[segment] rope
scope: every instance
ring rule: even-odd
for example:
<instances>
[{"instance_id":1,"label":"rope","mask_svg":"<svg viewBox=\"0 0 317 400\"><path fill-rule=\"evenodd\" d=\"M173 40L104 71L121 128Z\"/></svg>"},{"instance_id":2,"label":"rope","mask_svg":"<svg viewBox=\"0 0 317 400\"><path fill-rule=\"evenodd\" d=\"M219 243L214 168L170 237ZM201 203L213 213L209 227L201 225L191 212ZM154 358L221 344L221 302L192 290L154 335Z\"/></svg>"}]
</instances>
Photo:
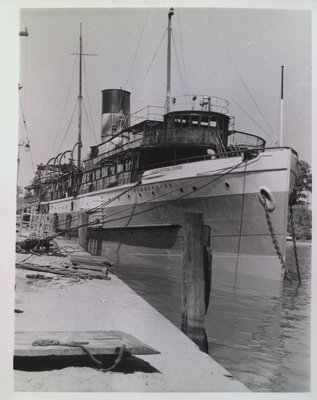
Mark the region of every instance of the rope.
<instances>
[{"instance_id":1,"label":"rope","mask_svg":"<svg viewBox=\"0 0 317 400\"><path fill-rule=\"evenodd\" d=\"M71 126L71 124L73 120L74 115L78 104L78 98L74 106L72 114L64 134L62 141L59 146L57 151L58 153L61 149L63 145L66 138L68 132Z\"/></svg>"},{"instance_id":2,"label":"rope","mask_svg":"<svg viewBox=\"0 0 317 400\"><path fill-rule=\"evenodd\" d=\"M203 185L199 188L197 188L174 199L168 201L163 204L159 204L152 207L148 209L134 213L132 216L137 216L161 207L170 204L183 198L206 187L207 186L212 184L225 176L235 169L239 167L242 163L242 162L232 167L225 173L210 181ZM104 220L83 225L83 226L87 225L93 225L103 223L115 222L116 221L127 218L127 216L123 216L123 217L114 218L109 220ZM115 213L111 215L113 216L119 214L126 211L130 209L134 209L135 208L135 204L130 207L126 209L118 211L118 213ZM166 196L168 194L176 191L180 189L175 189L175 190L168 192L156 197L156 199L162 197ZM153 199L152 199L148 201L141 204L143 205L149 203L153 201ZM206 177L205 177L200 180L206 179ZM188 186L192 184L187 185Z\"/></svg>"},{"instance_id":3,"label":"rope","mask_svg":"<svg viewBox=\"0 0 317 400\"><path fill-rule=\"evenodd\" d=\"M96 131L94 123L94 120L91 109L91 105L89 93L89 88L87 80L87 70L86 66L85 57L83 57L83 79L85 87L87 101L88 103L88 109L89 113L87 113L85 105L85 100L83 97L83 102L84 110L86 114L87 121L90 128L93 132L93 133L96 145L98 142L98 140L96 136Z\"/></svg>"},{"instance_id":4,"label":"rope","mask_svg":"<svg viewBox=\"0 0 317 400\"><path fill-rule=\"evenodd\" d=\"M145 79L151 67L158 52L160 48L165 36L167 31L165 31L156 50L147 69L140 83L138 89L134 92L137 93L140 91L141 87L142 86Z\"/></svg>"},{"instance_id":5,"label":"rope","mask_svg":"<svg viewBox=\"0 0 317 400\"><path fill-rule=\"evenodd\" d=\"M21 111L23 122L23 124L25 131L26 136L29 142L29 149L31 162L33 173L35 173L34 163L32 154L32 150L30 145L30 141L28 133L28 129L27 128L25 115L22 103L21 96L19 93L19 99L20 103Z\"/></svg>"},{"instance_id":6,"label":"rope","mask_svg":"<svg viewBox=\"0 0 317 400\"><path fill-rule=\"evenodd\" d=\"M205 13L210 24L213 29L218 37L219 37L221 41L226 54L230 61L234 69L241 80L242 83L251 98L257 109L260 114L271 132L275 137L273 130L264 115L247 85L244 79L239 71L230 54L230 53L224 44L224 40L223 39L220 35L215 26L208 13ZM270 139L274 140L273 137L266 132L267 136L271 138Z\"/></svg>"},{"instance_id":7,"label":"rope","mask_svg":"<svg viewBox=\"0 0 317 400\"><path fill-rule=\"evenodd\" d=\"M238 107L244 112L257 127L265 134L270 137L273 142L276 143L276 138L275 136L275 140L267 134L266 130L246 111L236 100L236 99L231 97L231 98Z\"/></svg>"},{"instance_id":8,"label":"rope","mask_svg":"<svg viewBox=\"0 0 317 400\"><path fill-rule=\"evenodd\" d=\"M133 189L142 183L139 180L136 184L128 188L123 192L116 196L106 201L95 207L88 210L87 212L88 214L92 214L97 212L101 209L102 210L105 206L110 204L115 200L119 198ZM176 192L180 189L178 188L168 192L164 192L164 193L146 201L142 203L142 205L153 202L153 201L172 193ZM132 206L123 210L118 211L111 216L116 215L134 208L134 204ZM63 226L67 223L67 219L64 219L59 221L59 226ZM76 222L79 218L80 217L76 216L75 217L72 221L72 222ZM203 180L210 178L208 177L204 177L197 182L200 182ZM189 183L189 184L182 187L182 189L192 185L192 183ZM233 167L233 170L234 169L242 164L240 163ZM183 196L182 196L175 200L177 200L182 197L185 197ZM227 169L223 169L220 171L224 171ZM66 228L65 233L69 230L67 229ZM73 229L77 229L78 227L74 228L70 228ZM205 172L209 172L211 171L207 171ZM64 232L60 232L60 234L62 233ZM213 183L214 181L210 182ZM226 171L225 174L227 173Z\"/></svg>"},{"instance_id":9,"label":"rope","mask_svg":"<svg viewBox=\"0 0 317 400\"><path fill-rule=\"evenodd\" d=\"M130 68L124 87L126 89L129 79L131 75L136 58L142 40L146 25L151 9L149 8L146 15L144 22L139 38L132 61Z\"/></svg>"},{"instance_id":10,"label":"rope","mask_svg":"<svg viewBox=\"0 0 317 400\"><path fill-rule=\"evenodd\" d=\"M270 212L267 205L267 199L263 196L262 195L263 201L262 203L265 211L265 213L268 226L271 236L276 252L277 255L279 259L283 270L284 270L285 276L287 280L291 281L291 279L289 271L286 265L279 245L274 229L270 215Z\"/></svg>"},{"instance_id":11,"label":"rope","mask_svg":"<svg viewBox=\"0 0 317 400\"><path fill-rule=\"evenodd\" d=\"M42 339L44 340L38 340L32 343L32 346L61 346L74 347L78 347L82 349L89 357L97 367L98 368L102 368L103 364L93 356L93 355L85 345L89 344L89 342L68 342L64 343L56 340Z\"/></svg>"},{"instance_id":12,"label":"rope","mask_svg":"<svg viewBox=\"0 0 317 400\"><path fill-rule=\"evenodd\" d=\"M32 346L58 346L75 347L80 348L88 355L91 360L96 366L99 369L104 372L112 371L117 365L121 363L125 356L127 355L126 347L125 343L121 348L117 348L116 351L118 355L115 360L113 365L111 367L104 369L103 367L103 363L96 358L86 346L90 342L77 342L73 341L69 342L61 342L57 340L41 339L42 340L37 340L32 343Z\"/></svg>"},{"instance_id":13,"label":"rope","mask_svg":"<svg viewBox=\"0 0 317 400\"><path fill-rule=\"evenodd\" d=\"M57 138L58 138L61 132L61 128L63 123L67 105L68 103L69 98L73 80L74 78L74 73L76 65L76 56L74 59L74 63L73 67L70 81L67 93L64 104L62 114L59 125L57 131L56 135L55 135L53 144L51 147L50 156L52 156L55 146L57 142ZM76 103L77 105L77 100Z\"/></svg>"},{"instance_id":14,"label":"rope","mask_svg":"<svg viewBox=\"0 0 317 400\"><path fill-rule=\"evenodd\" d=\"M182 88L185 98L185 99L188 103L188 97L185 95L189 93L188 87L187 89L186 85L186 82L183 76L183 72L181 66L178 55L177 50L176 44L174 38L174 34L172 30L172 37L174 49L175 54L176 58L177 65L179 73L179 77Z\"/></svg>"},{"instance_id":15,"label":"rope","mask_svg":"<svg viewBox=\"0 0 317 400\"><path fill-rule=\"evenodd\" d=\"M188 195L200 190L222 178L231 172L239 167L244 162L241 162L226 170L226 172L220 175L216 178L210 181L198 188L182 195L176 198L166 202L163 204L159 204L145 210L137 212L132 215L133 217L159 208L188 196ZM67 232L83 227L96 225L97 224L113 222L127 218L126 214L125 216L116 218L108 219L108 220L104 218L100 220L87 223L71 228L69 228L50 236L45 240L51 240L60 235ZM116 213L112 214L112 216L119 214L135 208L135 203L132 206L125 209L121 210ZM156 199L165 196L170 193L176 192L179 188L172 191L168 192L156 197ZM149 203L154 200L152 199L142 203L142 205ZM203 177L200 181L210 178ZM186 185L188 186L192 184Z\"/></svg>"},{"instance_id":16,"label":"rope","mask_svg":"<svg viewBox=\"0 0 317 400\"><path fill-rule=\"evenodd\" d=\"M99 143L98 142L98 138L97 140L96 134L93 123L92 122L90 119L88 112L87 113L85 102L83 98L83 106L84 110L88 125L90 129L93 133L94 138L95 140L95 144ZM88 106L89 108L89 104L88 102ZM91 114L91 111L90 112Z\"/></svg>"},{"instance_id":17,"label":"rope","mask_svg":"<svg viewBox=\"0 0 317 400\"><path fill-rule=\"evenodd\" d=\"M180 21L180 12L178 12L177 15L177 21L179 34L180 40L181 55L183 64L184 74L184 78L187 90L187 94L189 94L190 93L187 76L186 65L184 55L184 50L183 46L182 33ZM172 32L174 36L174 31L172 31Z\"/></svg>"},{"instance_id":18,"label":"rope","mask_svg":"<svg viewBox=\"0 0 317 400\"><path fill-rule=\"evenodd\" d=\"M237 278L238 266L239 262L239 258L241 247L241 239L242 233L243 219L245 200L245 196L246 176L246 172L247 164L245 164L244 173L243 183L242 194L241 206L240 223L238 239L238 244L236 261L235 270L235 281Z\"/></svg>"},{"instance_id":19,"label":"rope","mask_svg":"<svg viewBox=\"0 0 317 400\"><path fill-rule=\"evenodd\" d=\"M299 286L301 285L301 277L299 265L297 249L296 238L295 229L295 225L293 215L293 209L291 203L289 206L289 216L291 228L291 232L293 245L295 260L296 267Z\"/></svg>"},{"instance_id":20,"label":"rope","mask_svg":"<svg viewBox=\"0 0 317 400\"><path fill-rule=\"evenodd\" d=\"M104 369L102 369L102 372L108 372L113 370L116 366L120 364L127 354L128 354L126 350L126 346L124 343L120 349L119 347L118 355L114 363L111 367Z\"/></svg>"}]
</instances>

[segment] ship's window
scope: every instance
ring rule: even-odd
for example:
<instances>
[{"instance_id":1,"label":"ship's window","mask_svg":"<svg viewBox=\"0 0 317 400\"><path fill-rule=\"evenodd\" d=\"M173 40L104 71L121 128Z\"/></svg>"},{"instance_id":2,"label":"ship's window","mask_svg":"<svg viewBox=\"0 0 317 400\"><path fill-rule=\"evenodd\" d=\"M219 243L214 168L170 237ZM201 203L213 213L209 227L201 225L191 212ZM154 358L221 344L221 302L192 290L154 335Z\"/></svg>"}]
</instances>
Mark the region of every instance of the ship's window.
<instances>
[{"instance_id":1,"label":"ship's window","mask_svg":"<svg viewBox=\"0 0 317 400\"><path fill-rule=\"evenodd\" d=\"M174 122L175 120L175 125L174 123L175 127L180 127L181 125L181 119L179 118L175 118Z\"/></svg>"},{"instance_id":2,"label":"ship's window","mask_svg":"<svg viewBox=\"0 0 317 400\"><path fill-rule=\"evenodd\" d=\"M184 191L184 190L185 189L181 188L179 189L182 194Z\"/></svg>"},{"instance_id":3,"label":"ship's window","mask_svg":"<svg viewBox=\"0 0 317 400\"><path fill-rule=\"evenodd\" d=\"M182 121L182 125L183 127L187 127L188 125L188 120L183 118Z\"/></svg>"},{"instance_id":4,"label":"ship's window","mask_svg":"<svg viewBox=\"0 0 317 400\"><path fill-rule=\"evenodd\" d=\"M152 195L155 196L155 192L153 191L152 190Z\"/></svg>"},{"instance_id":5,"label":"ship's window","mask_svg":"<svg viewBox=\"0 0 317 400\"><path fill-rule=\"evenodd\" d=\"M197 120L192 119L192 125L194 126L198 126L199 125L199 121Z\"/></svg>"},{"instance_id":6,"label":"ship's window","mask_svg":"<svg viewBox=\"0 0 317 400\"><path fill-rule=\"evenodd\" d=\"M209 126L212 127L217 127L217 121L211 121L213 120L209 121Z\"/></svg>"},{"instance_id":7,"label":"ship's window","mask_svg":"<svg viewBox=\"0 0 317 400\"><path fill-rule=\"evenodd\" d=\"M196 191L197 189L197 187L195 186L193 186L193 190Z\"/></svg>"},{"instance_id":8,"label":"ship's window","mask_svg":"<svg viewBox=\"0 0 317 400\"><path fill-rule=\"evenodd\" d=\"M206 127L208 126L208 119L206 118L202 118L201 121L201 126Z\"/></svg>"},{"instance_id":9,"label":"ship's window","mask_svg":"<svg viewBox=\"0 0 317 400\"><path fill-rule=\"evenodd\" d=\"M138 193L141 198L142 196L142 194L140 192Z\"/></svg>"}]
</instances>

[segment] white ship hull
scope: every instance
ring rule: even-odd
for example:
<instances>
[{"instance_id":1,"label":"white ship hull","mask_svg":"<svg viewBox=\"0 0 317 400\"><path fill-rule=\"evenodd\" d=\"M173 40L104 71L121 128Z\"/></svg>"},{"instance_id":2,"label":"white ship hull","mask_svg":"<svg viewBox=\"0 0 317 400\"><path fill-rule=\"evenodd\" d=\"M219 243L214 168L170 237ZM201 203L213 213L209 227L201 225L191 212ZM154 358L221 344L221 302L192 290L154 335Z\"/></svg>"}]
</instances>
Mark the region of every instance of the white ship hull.
<instances>
[{"instance_id":1,"label":"white ship hull","mask_svg":"<svg viewBox=\"0 0 317 400\"><path fill-rule=\"evenodd\" d=\"M119 186L91 193L49 202L49 213L59 215L59 229L78 225L79 213L89 211L93 208L104 205L89 215L89 222L99 219L100 223L89 229L88 249L94 254L103 255L110 261L121 264L144 263L147 258L159 264L165 261L177 267L181 262L181 230L177 227L182 225L185 210L199 210L203 212L204 223L211 226L211 244L213 256L213 279L217 279L218 274L226 273L228 284L235 284L245 276L263 277L280 281L283 273L268 227L264 208L260 200L259 191L264 188L272 197L275 208L270 214L282 254L285 254L289 191L295 180L296 158L291 149L281 148L262 152L255 158L246 162L240 157L213 159L146 171L138 184Z\"/></svg>"}]
</instances>

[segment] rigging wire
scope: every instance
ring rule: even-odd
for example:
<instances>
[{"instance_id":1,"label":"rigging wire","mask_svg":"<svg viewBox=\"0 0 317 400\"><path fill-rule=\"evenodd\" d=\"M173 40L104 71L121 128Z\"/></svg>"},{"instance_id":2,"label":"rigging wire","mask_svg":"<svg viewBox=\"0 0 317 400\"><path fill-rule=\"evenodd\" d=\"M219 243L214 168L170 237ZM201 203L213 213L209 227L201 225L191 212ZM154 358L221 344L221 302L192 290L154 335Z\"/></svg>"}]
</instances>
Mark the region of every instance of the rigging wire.
<instances>
[{"instance_id":1,"label":"rigging wire","mask_svg":"<svg viewBox=\"0 0 317 400\"><path fill-rule=\"evenodd\" d=\"M89 115L88 115L85 103L85 101L83 101L83 106L87 121L88 125L88 126L93 133L95 141L95 144L99 143L98 142L95 131L93 124L91 122Z\"/></svg>"},{"instance_id":2,"label":"rigging wire","mask_svg":"<svg viewBox=\"0 0 317 400\"><path fill-rule=\"evenodd\" d=\"M24 112L21 97L19 93L19 98L21 110L23 122L24 127L25 131L26 137L28 140L29 144L30 144L30 140L29 138L28 131L26 123L25 115ZM31 146L29 145L29 150L30 154L31 162L33 173L35 173L34 163L33 159Z\"/></svg>"},{"instance_id":3,"label":"rigging wire","mask_svg":"<svg viewBox=\"0 0 317 400\"><path fill-rule=\"evenodd\" d=\"M266 134L267 134L267 133L261 125L246 111L235 99L231 97L231 101L232 99L236 105L252 120L254 124ZM272 140L274 139L270 137Z\"/></svg>"},{"instance_id":4,"label":"rigging wire","mask_svg":"<svg viewBox=\"0 0 317 400\"><path fill-rule=\"evenodd\" d=\"M68 104L71 89L74 76L75 69L77 62L76 63L77 59L75 56L74 61L74 63L72 73L70 82L67 93L65 101L61 118L60 123L58 127L57 133L55 136L53 144L51 147L51 152L50 150L49 158L51 157L54 152L54 149L56 145L57 139L60 134L62 125L64 118L66 110L67 102ZM65 139L64 137L63 141L63 143ZM58 147L61 148L61 145ZM76 48L79 49L79 48L80 47Z\"/></svg>"},{"instance_id":5,"label":"rigging wire","mask_svg":"<svg viewBox=\"0 0 317 400\"><path fill-rule=\"evenodd\" d=\"M30 145L30 141L27 128L25 114L26 114L27 100L27 90L28 84L27 80L28 72L27 74L28 68L28 53L27 48L28 42L26 39L24 42L25 46L24 47L24 80L23 84L24 100L24 105L23 107L20 90L19 92L19 99L22 116L25 133L29 143L29 150L33 174L35 173L34 161L33 160L32 149ZM23 21L25 27L27 30L27 25L24 17L22 11L20 13L21 18ZM22 89L22 87L19 87L19 89Z\"/></svg>"},{"instance_id":6,"label":"rigging wire","mask_svg":"<svg viewBox=\"0 0 317 400\"><path fill-rule=\"evenodd\" d=\"M74 115L78 104L78 97L77 100L74 106L72 114L70 120L66 129L61 143L60 144L59 149L58 147L57 153L59 153L63 145L66 138L68 132L70 128L71 124L73 120Z\"/></svg>"},{"instance_id":7,"label":"rigging wire","mask_svg":"<svg viewBox=\"0 0 317 400\"><path fill-rule=\"evenodd\" d=\"M94 120L92 115L92 111L89 93L88 87L87 72L85 60L85 57L83 57L83 74L86 94L88 94L86 96L88 104L88 108L89 114L87 112L85 108L85 102L83 97L83 102L85 113L86 111L86 116L88 124L90 124L90 129L92 130L95 140L96 145L98 142L96 134L96 128L95 130Z\"/></svg>"},{"instance_id":8,"label":"rigging wire","mask_svg":"<svg viewBox=\"0 0 317 400\"><path fill-rule=\"evenodd\" d=\"M175 42L174 38L174 34L172 30L172 37L173 43L176 59L177 65L179 72L179 76L185 99L185 101L189 102L188 101L188 96L185 95L188 94L189 94L188 87L186 87L186 83L184 79L183 74L180 63L179 59Z\"/></svg>"},{"instance_id":9,"label":"rigging wire","mask_svg":"<svg viewBox=\"0 0 317 400\"><path fill-rule=\"evenodd\" d=\"M167 30L165 30L165 31L156 50L144 75L142 79L136 92L137 94L140 90L142 85L143 85L144 81L145 80L148 73L154 61L164 39L167 32Z\"/></svg>"},{"instance_id":10,"label":"rigging wire","mask_svg":"<svg viewBox=\"0 0 317 400\"><path fill-rule=\"evenodd\" d=\"M178 200L187 196L190 194L200 190L210 184L215 182L222 177L229 173L233 170L239 167L243 162L242 160L241 162L232 167L223 168L219 171L221 171L221 175L209 182L208 182L199 188L194 189L189 192L179 196L175 199L172 199L163 204L158 205L162 206ZM138 205L154 204L152 203L157 200L173 193L177 192L181 189L179 187L172 190L163 193ZM111 214L111 217L115 216L128 211L135 208L135 204L127 207L116 212ZM197 180L196 184L201 182L210 180L210 176L203 176L201 179ZM183 191L187 187L192 186L192 181L186 185L182 186ZM135 188L139 183L132 187L127 190L128 191ZM108 204L103 204L103 203L95 208L102 207ZM149 209L148 211L155 209L160 207L156 206ZM104 203L112 203L112 199L111 199ZM139 213L135 213L130 216L139 215L140 211ZM118 219L127 218L127 216L125 216ZM104 222L112 222L117 219L109 221ZM116 197L120 197L123 193ZM205 171L210 173L211 171ZM213 172L217 171L212 171ZM109 217L104 217L107 218Z\"/></svg>"},{"instance_id":11,"label":"rigging wire","mask_svg":"<svg viewBox=\"0 0 317 400\"><path fill-rule=\"evenodd\" d=\"M223 174L218 176L214 179L208 182L199 188L194 189L190 192L184 194L175 199L172 199L163 203L158 204L150 208L134 213L129 216L123 216L106 220L105 219L106 217L101 220L95 221L88 223L80 225L70 229L66 229L65 232L73 229L77 229L84 226L90 226L107 223L114 222L131 217L134 217L148 212L162 207L177 201L189 195L202 189L224 177L235 169L242 165L244 161L241 162L231 167ZM111 217L117 214L135 207L135 203L134 205L124 210L121 210L116 213L111 215ZM50 240L59 235L64 232L60 232L51 236ZM146 202L139 204L141 205L146 204ZM167 193L163 194L166 195Z\"/></svg>"},{"instance_id":12,"label":"rigging wire","mask_svg":"<svg viewBox=\"0 0 317 400\"><path fill-rule=\"evenodd\" d=\"M180 24L180 12L178 12L176 16L178 27L180 42L181 54L184 71L184 75L187 91L188 95L189 94L191 93L189 89L187 73L186 69L186 65L184 55L183 41L182 36L182 32Z\"/></svg>"},{"instance_id":13,"label":"rigging wire","mask_svg":"<svg viewBox=\"0 0 317 400\"><path fill-rule=\"evenodd\" d=\"M275 138L276 141L276 138L273 131L273 130L270 125L259 106L247 85L244 79L239 71L230 54L224 43L223 39L217 30L210 17L208 13L206 13L207 18L212 28L220 39L221 41L226 54L230 61L235 71L241 80L246 90L250 96L258 111L262 117L271 132ZM266 131L262 129L270 139L272 139L274 142L274 138Z\"/></svg>"},{"instance_id":14,"label":"rigging wire","mask_svg":"<svg viewBox=\"0 0 317 400\"><path fill-rule=\"evenodd\" d=\"M139 38L136 48L128 74L126 81L124 85L124 89L126 89L129 79L131 75L132 71L136 58L143 36L148 19L151 10L150 7L147 11L147 13L144 22Z\"/></svg>"}]
</instances>

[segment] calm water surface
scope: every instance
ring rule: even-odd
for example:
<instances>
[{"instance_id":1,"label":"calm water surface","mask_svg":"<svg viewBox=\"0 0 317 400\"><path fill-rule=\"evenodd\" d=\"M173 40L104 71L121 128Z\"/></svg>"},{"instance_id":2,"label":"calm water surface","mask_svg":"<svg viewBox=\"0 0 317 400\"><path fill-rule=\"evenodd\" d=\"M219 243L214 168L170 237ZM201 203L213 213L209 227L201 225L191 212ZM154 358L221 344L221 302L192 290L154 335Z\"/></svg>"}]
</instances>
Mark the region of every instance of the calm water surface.
<instances>
[{"instance_id":1,"label":"calm water surface","mask_svg":"<svg viewBox=\"0 0 317 400\"><path fill-rule=\"evenodd\" d=\"M298 245L298 249L302 279L302 284L298 289L296 279L291 284L286 282L272 291L267 282L257 279L256 284L261 286L261 296L255 288L255 282L245 282L243 289L226 286L224 278L222 282L213 282L209 309L206 316L206 331L209 343L209 354L223 366L236 378L242 382L252 391L265 392L302 392L310 390L310 288L311 246L305 243ZM181 294L180 281L180 271L163 262L159 268L155 264L126 268L116 267L115 273L146 300L178 327L180 327L180 298ZM287 247L287 264L290 270L295 270L295 265L292 246Z\"/></svg>"}]
</instances>

